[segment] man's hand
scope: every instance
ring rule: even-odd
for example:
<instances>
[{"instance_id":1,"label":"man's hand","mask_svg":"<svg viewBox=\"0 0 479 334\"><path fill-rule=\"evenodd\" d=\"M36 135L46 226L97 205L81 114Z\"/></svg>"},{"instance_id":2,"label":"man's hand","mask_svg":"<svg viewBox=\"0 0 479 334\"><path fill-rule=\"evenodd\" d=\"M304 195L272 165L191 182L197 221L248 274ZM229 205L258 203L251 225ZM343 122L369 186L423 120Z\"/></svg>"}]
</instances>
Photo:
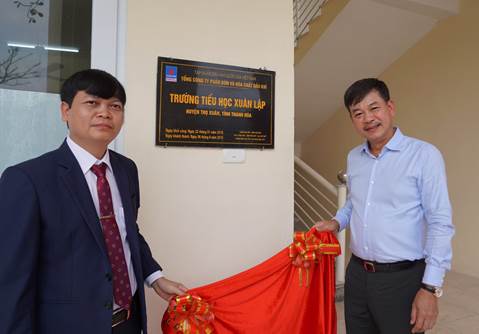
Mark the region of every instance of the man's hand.
<instances>
[{"instance_id":1,"label":"man's hand","mask_svg":"<svg viewBox=\"0 0 479 334\"><path fill-rule=\"evenodd\" d=\"M187 292L187 289L183 284L166 279L165 277L162 277L153 282L152 286L156 293L162 298L168 302L173 296L177 295L181 295Z\"/></svg>"},{"instance_id":2,"label":"man's hand","mask_svg":"<svg viewBox=\"0 0 479 334\"><path fill-rule=\"evenodd\" d=\"M326 221L323 221L317 222L314 226L318 232L325 232L323 231L332 232L338 232L340 227L338 222L335 220L330 220Z\"/></svg>"},{"instance_id":3,"label":"man's hand","mask_svg":"<svg viewBox=\"0 0 479 334\"><path fill-rule=\"evenodd\" d=\"M423 289L419 289L416 295L412 306L411 319L410 325L414 325L411 333L420 333L432 329L436 322L438 314L438 303L437 298L431 293Z\"/></svg>"}]
</instances>

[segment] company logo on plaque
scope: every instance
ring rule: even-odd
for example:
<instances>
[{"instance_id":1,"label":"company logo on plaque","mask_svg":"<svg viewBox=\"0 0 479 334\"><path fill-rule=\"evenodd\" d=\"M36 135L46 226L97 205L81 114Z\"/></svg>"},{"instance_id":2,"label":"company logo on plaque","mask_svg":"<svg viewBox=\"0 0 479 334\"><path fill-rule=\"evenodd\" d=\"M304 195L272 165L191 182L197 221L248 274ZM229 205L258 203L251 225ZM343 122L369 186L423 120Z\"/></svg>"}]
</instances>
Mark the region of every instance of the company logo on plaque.
<instances>
[{"instance_id":1,"label":"company logo on plaque","mask_svg":"<svg viewBox=\"0 0 479 334\"><path fill-rule=\"evenodd\" d=\"M168 82L177 82L177 68L176 66L172 66L166 65L165 68L165 81Z\"/></svg>"}]
</instances>

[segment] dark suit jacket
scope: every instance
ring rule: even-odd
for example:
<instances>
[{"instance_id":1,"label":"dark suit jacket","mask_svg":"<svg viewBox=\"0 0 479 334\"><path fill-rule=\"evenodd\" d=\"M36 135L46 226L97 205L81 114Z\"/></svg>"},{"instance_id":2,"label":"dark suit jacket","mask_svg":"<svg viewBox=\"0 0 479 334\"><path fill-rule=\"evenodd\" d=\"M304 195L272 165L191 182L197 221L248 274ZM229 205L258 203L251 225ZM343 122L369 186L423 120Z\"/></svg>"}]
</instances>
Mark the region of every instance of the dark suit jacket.
<instances>
[{"instance_id":1,"label":"dark suit jacket","mask_svg":"<svg viewBox=\"0 0 479 334\"><path fill-rule=\"evenodd\" d=\"M6 169L0 180L0 333L79 334L111 334L112 303L113 297L112 291L111 270L98 217L86 181L78 163L65 141L60 148L34 159ZM143 330L146 334L146 314L145 309L144 278L161 268L153 258L146 242L140 233L136 222L139 205L139 188L137 168L133 161L110 150L110 161L120 193L124 210L127 235L135 274L138 284Z\"/></svg>"}]
</instances>

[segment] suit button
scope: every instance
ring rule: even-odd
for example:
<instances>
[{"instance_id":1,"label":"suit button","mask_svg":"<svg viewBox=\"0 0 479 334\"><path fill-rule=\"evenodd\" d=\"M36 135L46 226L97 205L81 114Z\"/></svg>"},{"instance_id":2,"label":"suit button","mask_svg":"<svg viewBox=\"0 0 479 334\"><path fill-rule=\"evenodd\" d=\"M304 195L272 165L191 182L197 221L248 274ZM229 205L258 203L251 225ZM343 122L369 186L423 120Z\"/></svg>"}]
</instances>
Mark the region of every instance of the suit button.
<instances>
[{"instance_id":1,"label":"suit button","mask_svg":"<svg viewBox=\"0 0 479 334\"><path fill-rule=\"evenodd\" d=\"M112 280L112 274L110 273L106 273L105 276L106 277L107 281L111 282Z\"/></svg>"},{"instance_id":2,"label":"suit button","mask_svg":"<svg viewBox=\"0 0 479 334\"><path fill-rule=\"evenodd\" d=\"M113 304L110 300L109 302L105 302L104 307L109 310L112 310L113 308Z\"/></svg>"}]
</instances>

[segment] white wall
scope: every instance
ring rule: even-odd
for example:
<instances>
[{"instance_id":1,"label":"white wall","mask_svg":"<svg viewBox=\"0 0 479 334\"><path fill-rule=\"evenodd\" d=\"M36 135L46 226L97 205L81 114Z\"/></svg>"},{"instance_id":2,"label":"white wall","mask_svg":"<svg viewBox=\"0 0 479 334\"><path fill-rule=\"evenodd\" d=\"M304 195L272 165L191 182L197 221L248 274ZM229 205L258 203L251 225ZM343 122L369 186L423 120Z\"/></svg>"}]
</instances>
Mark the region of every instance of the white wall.
<instances>
[{"instance_id":1,"label":"white wall","mask_svg":"<svg viewBox=\"0 0 479 334\"><path fill-rule=\"evenodd\" d=\"M142 205L140 216L140 227L169 278L182 281L190 288L219 280L248 268L270 257L290 242L293 228L293 114L293 39L292 2L288 0L238 1L222 0L198 1L128 1L126 56L126 83L128 96L125 129L125 153L136 161L140 170ZM158 56L164 56L256 68L263 67L276 72L275 150L247 150L246 162L242 164L223 164L221 149L189 148L164 148L155 146L156 76ZM160 333L160 320L166 305L150 292L149 305L149 326L152 333Z\"/></svg>"}]
</instances>

